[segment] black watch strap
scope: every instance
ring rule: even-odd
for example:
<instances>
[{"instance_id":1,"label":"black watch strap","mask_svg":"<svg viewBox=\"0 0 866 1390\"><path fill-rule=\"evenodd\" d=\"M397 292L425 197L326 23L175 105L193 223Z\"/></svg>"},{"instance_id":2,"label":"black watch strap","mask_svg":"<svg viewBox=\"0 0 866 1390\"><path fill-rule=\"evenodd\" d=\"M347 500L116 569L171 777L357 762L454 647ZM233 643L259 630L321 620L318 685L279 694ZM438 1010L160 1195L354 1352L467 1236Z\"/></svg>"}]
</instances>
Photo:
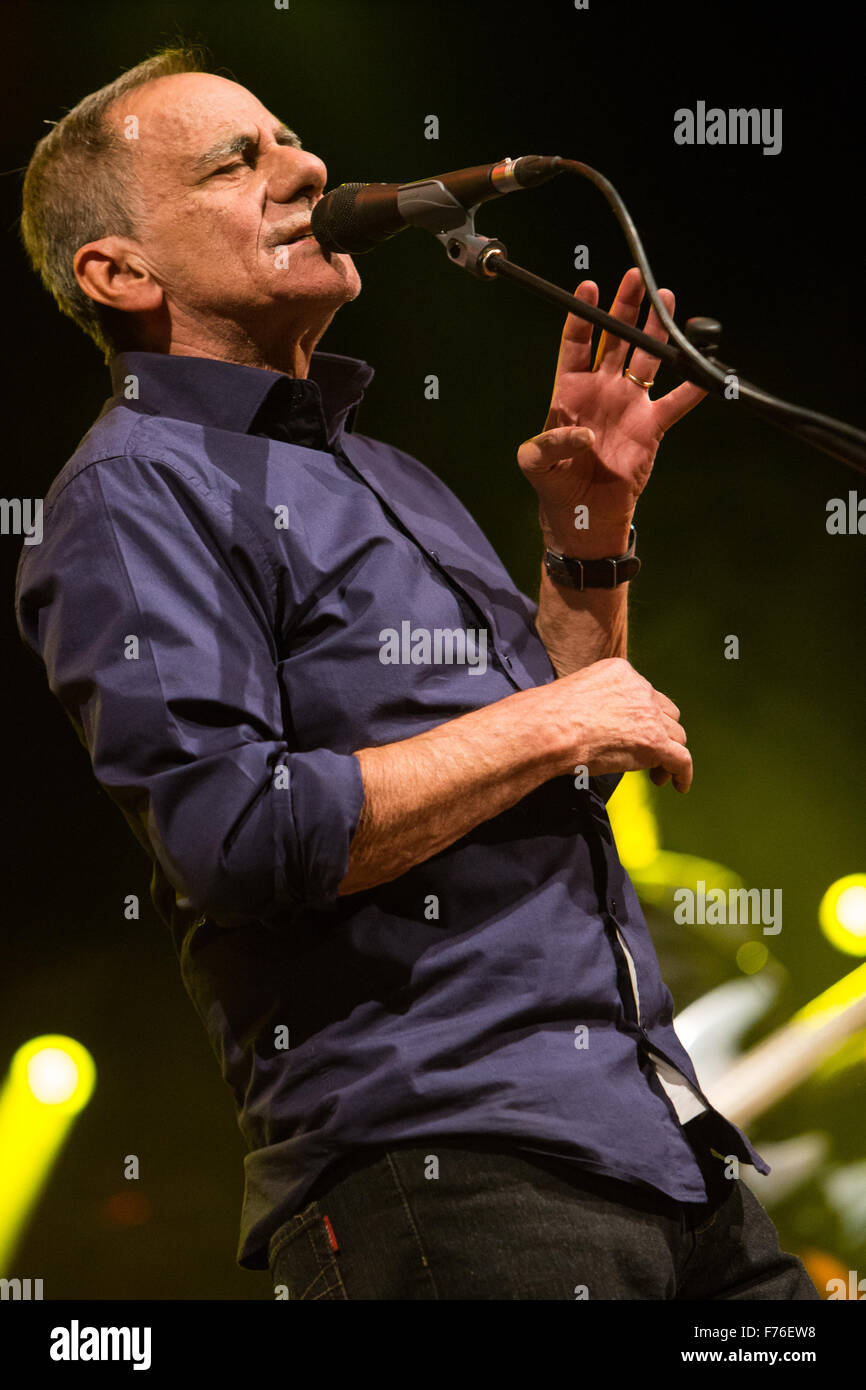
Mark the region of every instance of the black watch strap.
<instances>
[{"instance_id":1,"label":"black watch strap","mask_svg":"<svg viewBox=\"0 0 866 1390\"><path fill-rule=\"evenodd\" d=\"M621 556L587 560L563 556L549 548L545 552L544 563L547 574L557 584L579 590L590 588L614 588L636 576L642 564L635 553L636 541L636 531L633 525L630 529L628 550Z\"/></svg>"}]
</instances>

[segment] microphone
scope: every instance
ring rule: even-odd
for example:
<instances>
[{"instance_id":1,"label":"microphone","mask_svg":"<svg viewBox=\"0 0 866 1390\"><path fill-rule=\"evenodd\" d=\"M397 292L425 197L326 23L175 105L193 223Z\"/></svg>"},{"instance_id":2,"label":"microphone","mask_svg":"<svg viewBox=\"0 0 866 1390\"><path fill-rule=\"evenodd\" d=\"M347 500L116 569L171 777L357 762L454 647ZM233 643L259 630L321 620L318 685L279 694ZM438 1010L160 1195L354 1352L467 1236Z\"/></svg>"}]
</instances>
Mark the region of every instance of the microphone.
<instances>
[{"instance_id":1,"label":"microphone","mask_svg":"<svg viewBox=\"0 0 866 1390\"><path fill-rule=\"evenodd\" d=\"M311 231L324 250L357 254L366 252L411 225L421 225L432 231L447 231L465 222L464 211L486 200L543 183L565 170L559 156L531 155L459 170L407 184L379 183L344 183L322 197L311 212Z\"/></svg>"}]
</instances>

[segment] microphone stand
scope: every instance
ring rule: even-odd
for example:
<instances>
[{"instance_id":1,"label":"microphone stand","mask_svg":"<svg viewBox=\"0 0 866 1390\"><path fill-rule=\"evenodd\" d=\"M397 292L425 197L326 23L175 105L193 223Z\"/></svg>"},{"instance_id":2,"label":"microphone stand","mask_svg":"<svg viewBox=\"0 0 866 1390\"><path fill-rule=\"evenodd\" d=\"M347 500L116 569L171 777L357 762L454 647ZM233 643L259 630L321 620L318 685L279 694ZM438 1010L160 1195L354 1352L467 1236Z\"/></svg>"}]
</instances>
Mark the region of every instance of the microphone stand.
<instances>
[{"instance_id":1,"label":"microphone stand","mask_svg":"<svg viewBox=\"0 0 866 1390\"><path fill-rule=\"evenodd\" d=\"M676 374L729 401L742 401L780 428L866 474L866 433L848 424L772 396L746 380L715 356L721 337L721 323L705 316L688 319L683 333L677 328L661 301L637 234L617 192L602 175L575 161L561 160L563 171L583 173L601 188L621 222L658 316L676 342L665 343L591 305L508 259L505 243L476 233L474 221L480 202L467 210L440 180L432 179L405 186L400 192L400 213L406 223L431 231L444 246L450 260L482 280L501 277L519 285L553 305L602 328L611 335L646 350L672 368Z\"/></svg>"}]
</instances>

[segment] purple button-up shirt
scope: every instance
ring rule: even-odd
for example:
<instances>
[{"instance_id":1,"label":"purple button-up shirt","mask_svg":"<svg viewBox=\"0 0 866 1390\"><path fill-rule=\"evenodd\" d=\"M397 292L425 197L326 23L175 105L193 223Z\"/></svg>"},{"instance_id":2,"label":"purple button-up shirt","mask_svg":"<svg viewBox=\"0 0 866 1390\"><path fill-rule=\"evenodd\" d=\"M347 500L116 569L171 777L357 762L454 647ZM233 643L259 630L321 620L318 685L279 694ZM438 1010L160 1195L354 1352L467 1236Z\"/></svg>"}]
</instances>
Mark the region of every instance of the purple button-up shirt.
<instances>
[{"instance_id":1,"label":"purple button-up shirt","mask_svg":"<svg viewBox=\"0 0 866 1390\"><path fill-rule=\"evenodd\" d=\"M303 1202L315 1178L346 1151L482 1136L690 1201L706 1200L705 1180L648 1053L661 1057L698 1088L694 1069L672 1026L672 1003L635 893L618 857L605 804L618 779L557 777L391 883L338 898L365 793L355 750L401 740L556 677L534 625L536 606L517 589L478 526L449 489L414 457L350 429L373 369L359 360L317 351L307 380L209 359L130 352L112 362L114 394L43 500L43 542L22 548L15 601L22 640L40 657L104 787L153 859L152 900L173 935L184 979L236 1101L248 1152L238 1260L246 1268L265 1268L268 1238ZM770 1171L737 1128L718 1117L729 1153ZM639 985L637 1006L623 941Z\"/></svg>"}]
</instances>

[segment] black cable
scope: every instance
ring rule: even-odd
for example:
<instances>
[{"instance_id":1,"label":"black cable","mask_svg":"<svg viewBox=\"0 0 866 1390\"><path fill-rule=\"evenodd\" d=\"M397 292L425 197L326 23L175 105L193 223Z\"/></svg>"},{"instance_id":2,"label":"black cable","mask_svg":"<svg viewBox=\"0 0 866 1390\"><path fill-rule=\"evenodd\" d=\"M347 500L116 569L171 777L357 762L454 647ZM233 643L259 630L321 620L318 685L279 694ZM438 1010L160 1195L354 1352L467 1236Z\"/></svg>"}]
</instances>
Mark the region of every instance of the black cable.
<instances>
[{"instance_id":1,"label":"black cable","mask_svg":"<svg viewBox=\"0 0 866 1390\"><path fill-rule=\"evenodd\" d=\"M597 187L611 207L621 227L634 260L641 272L651 303L662 324L685 358L703 374L713 379L719 387L725 387L729 378L729 371L701 354L678 327L660 299L658 289L632 217L614 186L598 171L578 161L558 156L555 161L566 171L585 177ZM866 463L866 433L846 423L773 396L736 375L738 396L747 400L758 410L783 428L791 429L795 421L801 426L806 426L803 435L825 451L834 453L832 435L840 435L862 451L861 467ZM849 453L834 455L849 463L854 462ZM832 433L829 439L824 434L828 430ZM782 411L788 418L781 418Z\"/></svg>"}]
</instances>

